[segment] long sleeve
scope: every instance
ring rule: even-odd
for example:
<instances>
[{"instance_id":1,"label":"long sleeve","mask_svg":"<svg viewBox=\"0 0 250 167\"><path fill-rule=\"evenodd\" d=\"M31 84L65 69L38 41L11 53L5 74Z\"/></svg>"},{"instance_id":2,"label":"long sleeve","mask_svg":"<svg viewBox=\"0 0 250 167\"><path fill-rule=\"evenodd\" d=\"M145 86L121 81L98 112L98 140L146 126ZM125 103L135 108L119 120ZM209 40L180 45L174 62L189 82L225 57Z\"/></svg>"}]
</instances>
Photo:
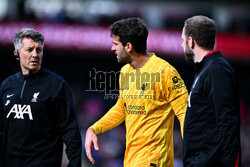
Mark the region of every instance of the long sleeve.
<instances>
[{"instance_id":1,"label":"long sleeve","mask_svg":"<svg viewBox=\"0 0 250 167\"><path fill-rule=\"evenodd\" d=\"M1 158L2 160L2 145L3 131L3 116L4 118L3 109L3 105L2 96L2 92L0 88L0 163L1 161L2 162ZM0 164L1 166L1 163Z\"/></svg>"},{"instance_id":2,"label":"long sleeve","mask_svg":"<svg viewBox=\"0 0 250 167\"><path fill-rule=\"evenodd\" d=\"M118 99L115 105L99 120L93 125L90 128L94 129L96 135L104 132L116 127L122 123L125 119L126 114L125 111L124 103L123 99L119 98ZM120 75L119 82L120 87L122 87L121 77ZM121 92L122 93L120 89L120 94L121 96Z\"/></svg>"},{"instance_id":3,"label":"long sleeve","mask_svg":"<svg viewBox=\"0 0 250 167\"><path fill-rule=\"evenodd\" d=\"M184 123L186 112L187 104L188 94L187 92L181 95L177 98L172 101L170 102L172 103L170 103L180 123L180 127L182 136L183 138L183 131Z\"/></svg>"},{"instance_id":4,"label":"long sleeve","mask_svg":"<svg viewBox=\"0 0 250 167\"><path fill-rule=\"evenodd\" d=\"M95 132L95 134L99 134L111 129L121 124L125 119L125 114L124 105L122 101L122 99L118 99L115 105L99 120L92 126L89 128L93 128Z\"/></svg>"},{"instance_id":5,"label":"long sleeve","mask_svg":"<svg viewBox=\"0 0 250 167\"><path fill-rule=\"evenodd\" d=\"M215 115L216 123L218 126L220 142L224 153L224 159L225 163L230 162L232 163L236 161L231 158L230 159L231 155L237 154L239 150L229 149L227 148L232 148L231 146L236 144L232 142L237 142L237 140L231 139L236 136L235 132L239 132L238 126L236 126L239 122L239 104L238 89L238 85L236 80L232 72L224 67L218 66L212 68L209 76L208 81L207 88L209 92L209 99L212 104L213 110Z\"/></svg>"},{"instance_id":6,"label":"long sleeve","mask_svg":"<svg viewBox=\"0 0 250 167\"><path fill-rule=\"evenodd\" d=\"M82 146L80 132L77 121L72 98L70 90L67 84L63 83L59 94L57 98L56 105L59 116L59 123L60 131L62 138L62 139L66 146L66 152L69 162L68 167L81 167L81 162Z\"/></svg>"},{"instance_id":7,"label":"long sleeve","mask_svg":"<svg viewBox=\"0 0 250 167\"><path fill-rule=\"evenodd\" d=\"M186 112L188 95L188 92L184 83L184 82L178 73L176 69L172 68L168 71L165 71L164 76L163 74L162 80L164 87L164 91L165 97L170 104L172 108L180 123L180 127L182 136L183 138L183 129Z\"/></svg>"}]
</instances>

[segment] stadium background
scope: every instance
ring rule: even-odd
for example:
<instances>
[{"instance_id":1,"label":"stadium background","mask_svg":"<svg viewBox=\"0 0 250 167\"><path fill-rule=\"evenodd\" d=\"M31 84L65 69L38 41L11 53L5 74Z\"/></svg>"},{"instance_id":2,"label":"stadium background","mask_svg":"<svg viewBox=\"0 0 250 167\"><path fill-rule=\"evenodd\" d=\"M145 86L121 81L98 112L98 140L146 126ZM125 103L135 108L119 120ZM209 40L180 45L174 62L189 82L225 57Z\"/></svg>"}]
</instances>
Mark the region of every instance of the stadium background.
<instances>
[{"instance_id":1,"label":"stadium background","mask_svg":"<svg viewBox=\"0 0 250 167\"><path fill-rule=\"evenodd\" d=\"M185 61L181 46L181 32L184 20L188 17L199 14L206 15L212 18L217 22L218 28L218 36L216 44L216 49L221 50L224 55L238 73L240 84L241 123L242 161L244 167L250 166L250 103L249 97L250 91L250 78L249 74L250 68L250 2L244 1L212 0L208 1L156 0L140 0L136 1L130 0L54 0L0 0L0 83L8 76L18 71L19 67L18 62L14 59L13 52L14 48L12 42L15 32L24 27L33 27L45 35L45 42L43 66L63 76L70 85L72 90L77 114L83 139L83 143L86 129L103 115L109 108L115 104L116 100L112 95L107 98L107 92L118 93L117 91L113 91L117 85L117 78L112 77L108 85L100 85L105 79L105 74L112 72L118 72L123 65L117 63L115 55L110 50L112 42L109 36L108 26L118 19L135 16L143 18L150 29L148 44L148 50L154 52L159 56L171 63L179 72L184 80L189 91L190 89L194 75L193 67ZM123 163L123 157L125 146L125 131L124 124L106 133L99 135L100 152L93 152L96 162L96 167L121 167ZM182 143L180 135L178 121L175 121L174 139L175 145L175 167L182 167ZM99 76L99 80L93 80L93 70L106 72ZM83 167L91 166L90 162L86 159L85 153L83 148ZM67 160L64 154L63 165L61 166L66 166ZM105 91L101 91L106 86L111 86ZM93 90L93 86L97 86L96 90ZM93 91L88 91L91 87Z\"/></svg>"}]
</instances>

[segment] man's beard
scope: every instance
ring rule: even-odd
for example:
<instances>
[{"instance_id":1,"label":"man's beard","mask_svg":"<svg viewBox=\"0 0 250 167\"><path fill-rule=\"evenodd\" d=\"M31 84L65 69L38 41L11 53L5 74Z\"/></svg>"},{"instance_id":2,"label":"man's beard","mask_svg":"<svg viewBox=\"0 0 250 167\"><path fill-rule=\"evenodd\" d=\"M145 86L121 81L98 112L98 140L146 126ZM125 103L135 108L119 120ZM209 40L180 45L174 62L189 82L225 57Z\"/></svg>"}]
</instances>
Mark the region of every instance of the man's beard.
<instances>
[{"instance_id":1,"label":"man's beard","mask_svg":"<svg viewBox=\"0 0 250 167\"><path fill-rule=\"evenodd\" d=\"M125 51L124 47L122 51L120 54L119 54L117 59L118 63L126 63L124 64L129 63L131 62L131 55Z\"/></svg>"},{"instance_id":2,"label":"man's beard","mask_svg":"<svg viewBox=\"0 0 250 167\"><path fill-rule=\"evenodd\" d=\"M185 59L189 62L194 63L194 56L195 56L193 51L192 51L188 45L187 44L184 52L185 56Z\"/></svg>"}]
</instances>

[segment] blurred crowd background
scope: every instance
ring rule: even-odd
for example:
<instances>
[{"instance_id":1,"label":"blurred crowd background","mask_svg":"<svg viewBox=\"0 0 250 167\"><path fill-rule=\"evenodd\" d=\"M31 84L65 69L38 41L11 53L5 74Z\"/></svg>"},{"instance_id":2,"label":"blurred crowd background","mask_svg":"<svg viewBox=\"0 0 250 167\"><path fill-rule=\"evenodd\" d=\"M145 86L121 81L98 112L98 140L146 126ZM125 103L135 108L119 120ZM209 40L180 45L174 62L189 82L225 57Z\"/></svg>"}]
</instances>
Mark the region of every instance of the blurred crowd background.
<instances>
[{"instance_id":1,"label":"blurred crowd background","mask_svg":"<svg viewBox=\"0 0 250 167\"><path fill-rule=\"evenodd\" d=\"M183 53L181 46L181 32L185 19L194 15L201 14L212 18L216 21L218 28L218 36L216 44L216 49L221 50L225 58L227 58L238 74L240 85L241 121L241 131L242 159L243 167L250 167L250 77L249 73L250 69L250 2L233 0L188 1L180 0L79 0L0 0L0 82L10 75L15 73L20 70L19 66L13 55L14 48L12 42L15 33L22 27L31 27L39 31L45 35L45 42L43 66L61 75L69 84L72 90L74 101L82 136L83 147L86 129L105 114L115 103L117 98L118 77L109 75L113 72L117 74L123 65L117 63L116 56L110 51L112 42L109 36L109 25L115 21L123 18L134 17L140 17L144 19L150 30L148 45L148 50L155 53L160 57L166 60L176 68L184 80L189 91L194 77L194 70L192 66L186 62ZM106 133L99 135L100 152L93 151L96 162L95 167L122 167L125 147L125 137L126 131L123 123L122 125ZM176 118L174 133L175 155L175 167L182 167L182 141L180 133L178 120ZM92 166L86 157L84 147L83 150L83 167ZM62 166L66 166L67 162L65 154Z\"/></svg>"}]
</instances>

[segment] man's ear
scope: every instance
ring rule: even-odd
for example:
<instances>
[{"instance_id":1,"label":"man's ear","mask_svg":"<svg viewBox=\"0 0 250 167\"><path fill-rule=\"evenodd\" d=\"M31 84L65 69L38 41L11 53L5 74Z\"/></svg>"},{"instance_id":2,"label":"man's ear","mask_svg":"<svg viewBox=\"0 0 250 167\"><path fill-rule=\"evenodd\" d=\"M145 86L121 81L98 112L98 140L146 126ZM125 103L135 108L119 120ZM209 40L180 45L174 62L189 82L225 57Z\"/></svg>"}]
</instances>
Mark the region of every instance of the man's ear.
<instances>
[{"instance_id":1,"label":"man's ear","mask_svg":"<svg viewBox=\"0 0 250 167\"><path fill-rule=\"evenodd\" d=\"M189 37L188 40L188 44L191 49L194 49L195 43L195 41L193 37Z\"/></svg>"},{"instance_id":2,"label":"man's ear","mask_svg":"<svg viewBox=\"0 0 250 167\"><path fill-rule=\"evenodd\" d=\"M20 60L19 53L17 50L14 50L14 55L16 59L16 60Z\"/></svg>"},{"instance_id":3,"label":"man's ear","mask_svg":"<svg viewBox=\"0 0 250 167\"><path fill-rule=\"evenodd\" d=\"M129 42L128 42L125 47L128 53L129 51L129 53L132 52L133 48L133 45Z\"/></svg>"}]
</instances>

